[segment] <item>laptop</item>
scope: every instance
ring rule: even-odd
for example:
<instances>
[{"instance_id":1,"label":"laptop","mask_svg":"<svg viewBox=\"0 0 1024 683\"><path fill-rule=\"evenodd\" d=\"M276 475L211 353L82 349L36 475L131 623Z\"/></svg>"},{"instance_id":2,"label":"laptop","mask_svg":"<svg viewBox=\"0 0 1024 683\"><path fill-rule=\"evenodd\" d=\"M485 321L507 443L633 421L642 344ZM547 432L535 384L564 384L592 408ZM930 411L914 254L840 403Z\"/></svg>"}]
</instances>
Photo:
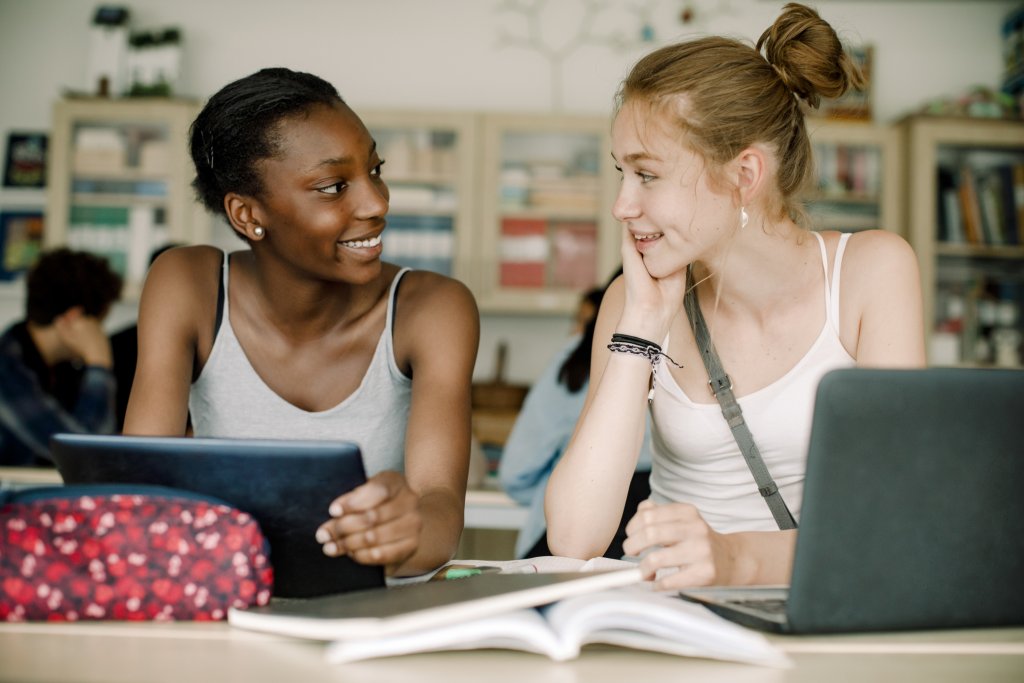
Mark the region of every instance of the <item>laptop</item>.
<instances>
[{"instance_id":1,"label":"laptop","mask_svg":"<svg viewBox=\"0 0 1024 683\"><path fill-rule=\"evenodd\" d=\"M790 587L686 589L681 596L701 602L732 621L764 630L801 634L1024 625L1024 408L1024 370L937 368L910 370L850 368L829 372L820 382L814 407L802 511Z\"/></svg>"},{"instance_id":2,"label":"laptop","mask_svg":"<svg viewBox=\"0 0 1024 683\"><path fill-rule=\"evenodd\" d=\"M270 545L270 560L274 570L274 597L303 598L385 586L383 567L362 565L347 557L333 558L324 555L314 533L328 518L328 507L335 498L366 481L360 448L352 442L115 436L59 434L51 438L51 453L65 484L125 483L167 486L216 497L254 516Z\"/></svg>"}]
</instances>

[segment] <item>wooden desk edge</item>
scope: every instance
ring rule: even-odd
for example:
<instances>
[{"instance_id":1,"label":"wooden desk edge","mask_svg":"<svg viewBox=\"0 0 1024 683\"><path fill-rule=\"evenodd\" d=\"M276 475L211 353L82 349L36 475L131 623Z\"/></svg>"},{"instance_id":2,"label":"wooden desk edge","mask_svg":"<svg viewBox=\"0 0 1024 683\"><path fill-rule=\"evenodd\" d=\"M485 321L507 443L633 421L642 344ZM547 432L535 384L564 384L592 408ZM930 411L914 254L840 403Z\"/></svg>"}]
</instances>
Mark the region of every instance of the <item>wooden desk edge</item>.
<instances>
[{"instance_id":1,"label":"wooden desk edge","mask_svg":"<svg viewBox=\"0 0 1024 683\"><path fill-rule=\"evenodd\" d=\"M769 640L787 654L806 653L851 654L947 654L1024 656L1024 627L1008 627L887 633L841 634L823 636L769 635ZM46 635L165 638L176 640L209 639L228 640L233 639L295 642L296 638L235 628L226 622L140 622L90 621L83 622L0 622L0 635L16 633Z\"/></svg>"}]
</instances>

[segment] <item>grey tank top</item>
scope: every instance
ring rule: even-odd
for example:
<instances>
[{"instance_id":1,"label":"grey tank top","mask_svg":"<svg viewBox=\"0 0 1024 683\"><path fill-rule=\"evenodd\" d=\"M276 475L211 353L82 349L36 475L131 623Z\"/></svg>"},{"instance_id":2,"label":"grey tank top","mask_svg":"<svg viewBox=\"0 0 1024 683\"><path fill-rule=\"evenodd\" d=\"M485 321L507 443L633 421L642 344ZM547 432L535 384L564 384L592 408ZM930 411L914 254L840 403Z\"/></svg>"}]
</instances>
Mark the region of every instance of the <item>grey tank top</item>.
<instances>
[{"instance_id":1,"label":"grey tank top","mask_svg":"<svg viewBox=\"0 0 1024 683\"><path fill-rule=\"evenodd\" d=\"M411 393L411 379L403 374L395 361L392 340L395 300L399 282L409 269L404 269L395 276L390 288L385 327L366 373L357 389L339 404L325 411L311 412L300 409L282 398L263 382L250 363L231 326L228 301L229 259L226 253L223 274L223 309L218 331L209 357L199 377L190 388L189 407L195 435L207 437L344 440L357 442L362 450L367 476L386 470L404 471L404 448Z\"/></svg>"}]
</instances>

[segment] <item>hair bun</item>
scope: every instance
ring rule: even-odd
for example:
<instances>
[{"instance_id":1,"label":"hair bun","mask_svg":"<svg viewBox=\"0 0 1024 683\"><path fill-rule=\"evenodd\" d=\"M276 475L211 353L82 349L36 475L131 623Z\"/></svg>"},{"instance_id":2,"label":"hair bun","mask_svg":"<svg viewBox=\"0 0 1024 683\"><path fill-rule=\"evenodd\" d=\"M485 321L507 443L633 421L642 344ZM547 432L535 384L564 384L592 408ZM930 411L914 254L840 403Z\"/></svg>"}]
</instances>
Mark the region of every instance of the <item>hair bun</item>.
<instances>
[{"instance_id":1,"label":"hair bun","mask_svg":"<svg viewBox=\"0 0 1024 683\"><path fill-rule=\"evenodd\" d=\"M852 87L862 87L865 80L843 47L835 31L814 9L798 3L788 3L772 26L762 33L756 47L790 90L813 107L817 107L822 96L830 98L839 97Z\"/></svg>"}]
</instances>

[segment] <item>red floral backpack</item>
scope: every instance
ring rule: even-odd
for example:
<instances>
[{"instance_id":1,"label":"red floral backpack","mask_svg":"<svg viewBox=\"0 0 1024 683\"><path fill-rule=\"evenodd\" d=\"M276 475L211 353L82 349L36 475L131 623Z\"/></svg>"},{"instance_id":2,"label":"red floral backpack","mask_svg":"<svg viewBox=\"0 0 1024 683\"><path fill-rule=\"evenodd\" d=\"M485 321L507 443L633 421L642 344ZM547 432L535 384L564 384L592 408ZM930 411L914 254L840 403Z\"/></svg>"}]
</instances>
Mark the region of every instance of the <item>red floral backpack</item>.
<instances>
[{"instance_id":1,"label":"red floral backpack","mask_svg":"<svg viewBox=\"0 0 1024 683\"><path fill-rule=\"evenodd\" d=\"M273 573L268 559L269 547L256 521L249 515L215 498L181 490L155 486L97 485L50 486L0 492L0 620L224 620L228 608L267 604L272 591Z\"/></svg>"}]
</instances>

